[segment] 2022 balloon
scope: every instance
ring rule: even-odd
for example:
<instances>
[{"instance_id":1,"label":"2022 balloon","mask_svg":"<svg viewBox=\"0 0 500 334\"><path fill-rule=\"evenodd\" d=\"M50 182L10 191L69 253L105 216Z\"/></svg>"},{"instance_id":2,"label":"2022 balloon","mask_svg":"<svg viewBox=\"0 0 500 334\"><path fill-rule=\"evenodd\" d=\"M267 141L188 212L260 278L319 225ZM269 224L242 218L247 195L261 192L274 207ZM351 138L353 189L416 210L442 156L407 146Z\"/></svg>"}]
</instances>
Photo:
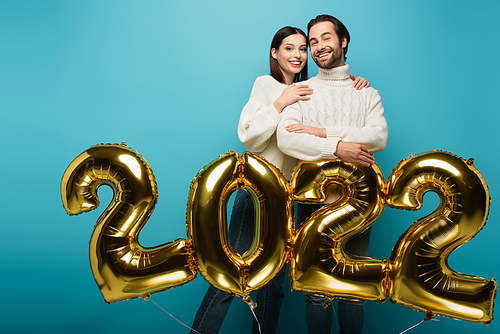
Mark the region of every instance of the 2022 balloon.
<instances>
[{"instance_id":1,"label":"2022 balloon","mask_svg":"<svg viewBox=\"0 0 500 334\"><path fill-rule=\"evenodd\" d=\"M426 313L430 318L435 315L488 324L493 320L493 306L497 288L496 280L458 273L449 268L447 261L453 251L474 237L486 224L490 203L490 195L484 179L471 160L465 160L450 153L435 151L410 156L399 163L386 182L378 166L364 167L335 160L298 163L289 186L279 169L253 153L245 153L240 157L234 152L222 155L201 169L191 184L187 208L187 239L180 239L152 248L143 248L138 241L138 235L152 213L158 197L155 180L149 164L139 153L123 145L100 144L87 149L68 166L61 183L62 201L68 214L73 215L98 208L97 187L108 184L114 191L114 200L99 218L90 241L90 263L95 280L107 303L141 297L147 299L150 294L182 285L195 278L197 269L209 283L222 291L239 296L251 306L255 306L248 294L269 282L290 258L292 289L328 297L364 300L383 300L388 297L394 303ZM373 225L382 212L385 205L403 210L419 210L422 205L422 197L428 191L436 192L441 200L439 207L431 214L412 223L393 248L389 260L360 257L346 252L345 245L349 239ZM256 214L256 236L252 247L241 256L230 247L227 236L226 206L230 195L237 189L244 189L253 197ZM343 189L342 198L316 211L295 234L291 200L322 203L326 200L326 188L333 183Z\"/></svg>"}]
</instances>

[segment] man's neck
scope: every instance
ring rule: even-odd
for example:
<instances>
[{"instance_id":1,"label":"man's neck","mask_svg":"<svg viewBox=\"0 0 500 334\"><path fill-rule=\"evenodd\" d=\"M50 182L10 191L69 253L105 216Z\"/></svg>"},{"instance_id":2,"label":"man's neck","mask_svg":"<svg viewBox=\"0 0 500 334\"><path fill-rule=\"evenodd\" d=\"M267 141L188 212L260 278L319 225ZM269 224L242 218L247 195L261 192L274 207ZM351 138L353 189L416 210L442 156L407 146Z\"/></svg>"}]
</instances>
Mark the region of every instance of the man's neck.
<instances>
[{"instance_id":1,"label":"man's neck","mask_svg":"<svg viewBox=\"0 0 500 334\"><path fill-rule=\"evenodd\" d=\"M345 65L328 69L318 68L318 73L317 77L320 79L324 80L337 81L341 81L348 80L349 78L349 65L345 64Z\"/></svg>"}]
</instances>

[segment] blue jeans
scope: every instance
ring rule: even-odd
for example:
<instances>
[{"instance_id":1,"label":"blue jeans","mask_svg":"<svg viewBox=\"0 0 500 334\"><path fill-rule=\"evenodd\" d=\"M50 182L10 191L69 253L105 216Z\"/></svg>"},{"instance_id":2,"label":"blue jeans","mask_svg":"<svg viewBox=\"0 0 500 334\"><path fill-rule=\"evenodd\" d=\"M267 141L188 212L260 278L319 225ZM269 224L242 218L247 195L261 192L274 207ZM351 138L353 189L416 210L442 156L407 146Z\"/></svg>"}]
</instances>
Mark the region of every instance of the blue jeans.
<instances>
[{"instance_id":1,"label":"blue jeans","mask_svg":"<svg viewBox=\"0 0 500 334\"><path fill-rule=\"evenodd\" d=\"M229 242L233 249L240 254L242 254L249 249L253 241L255 222L254 205L251 197L245 190L238 190L235 197L233 209L231 214L229 230ZM215 334L219 332L234 297L211 286L210 286L198 310L192 325L192 328L203 334ZM258 291L256 301L258 307L254 310L260 323L262 333L275 333L278 324L279 314L284 294L282 289L282 285L285 274L285 268L283 268L272 281ZM252 329L252 333L259 333L258 326L254 319ZM191 331L191 334L195 334L197 332Z\"/></svg>"},{"instance_id":2,"label":"blue jeans","mask_svg":"<svg viewBox=\"0 0 500 334\"><path fill-rule=\"evenodd\" d=\"M323 308L328 299L316 295L308 294L306 300L306 305L305 309L306 315L306 322L308 333L321 334L330 334L332 325L332 307ZM364 303L361 301L356 301L339 299L338 304L338 314L340 334L361 334L363 330L364 310ZM346 245L346 250L352 254L364 256L368 255L371 228L366 231L350 240ZM299 203L297 206L297 222L301 224L314 212L322 207L322 205L308 204L303 204Z\"/></svg>"}]
</instances>

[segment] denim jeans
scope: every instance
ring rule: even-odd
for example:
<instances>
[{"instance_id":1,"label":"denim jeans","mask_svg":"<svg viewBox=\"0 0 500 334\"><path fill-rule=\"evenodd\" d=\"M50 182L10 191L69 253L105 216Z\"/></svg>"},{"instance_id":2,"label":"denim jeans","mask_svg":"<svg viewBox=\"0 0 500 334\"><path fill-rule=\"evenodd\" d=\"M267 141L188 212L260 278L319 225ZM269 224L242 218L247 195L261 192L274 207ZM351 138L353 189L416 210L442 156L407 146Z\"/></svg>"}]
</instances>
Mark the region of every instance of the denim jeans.
<instances>
[{"instance_id":1,"label":"denim jeans","mask_svg":"<svg viewBox=\"0 0 500 334\"><path fill-rule=\"evenodd\" d=\"M328 299L316 295L308 294L306 297L306 305L305 309L306 315L306 322L308 333L321 334L330 334L332 325L332 307L323 308ZM359 334L363 332L364 309L364 303L361 301L356 301L339 299L338 304L338 314L340 334ZM352 254L364 256L368 255L370 236L371 229L366 230L366 231L350 240L346 245L346 251ZM297 206L297 222L301 224L314 212L322 207L322 205L308 204L299 204Z\"/></svg>"},{"instance_id":2,"label":"denim jeans","mask_svg":"<svg viewBox=\"0 0 500 334\"><path fill-rule=\"evenodd\" d=\"M249 249L253 241L255 221L254 206L251 196L245 190L238 190L235 198L230 220L229 233L229 241L233 249L240 254L242 254ZM192 328L203 334L215 334L219 332L234 297L211 286L210 286L198 310L192 325ZM285 268L283 268L274 279L258 291L256 301L258 307L254 310L259 321L262 333L275 333L278 324L279 314L284 294L282 289L282 285L285 274ZM259 333L258 326L254 319L252 329L252 333ZM197 333L191 330L191 334Z\"/></svg>"}]
</instances>

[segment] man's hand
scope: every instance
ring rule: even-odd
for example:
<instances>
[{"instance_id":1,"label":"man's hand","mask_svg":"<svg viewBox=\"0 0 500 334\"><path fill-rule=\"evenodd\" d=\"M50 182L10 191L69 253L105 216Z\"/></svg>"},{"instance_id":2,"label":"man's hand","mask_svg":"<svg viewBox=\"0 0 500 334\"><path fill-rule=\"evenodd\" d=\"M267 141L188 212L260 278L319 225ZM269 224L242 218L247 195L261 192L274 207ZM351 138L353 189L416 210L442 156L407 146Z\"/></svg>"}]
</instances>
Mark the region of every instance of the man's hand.
<instances>
[{"instance_id":1,"label":"man's hand","mask_svg":"<svg viewBox=\"0 0 500 334\"><path fill-rule=\"evenodd\" d=\"M287 132L301 133L305 133L313 135L322 138L326 138L326 132L325 128L321 128L315 127L299 124L291 124L286 127Z\"/></svg>"},{"instance_id":2,"label":"man's hand","mask_svg":"<svg viewBox=\"0 0 500 334\"><path fill-rule=\"evenodd\" d=\"M359 144L351 142L344 142L340 141L337 146L337 150L335 154L339 158L346 162L353 163L368 167L374 164L375 160L369 151L363 146Z\"/></svg>"}]
</instances>

